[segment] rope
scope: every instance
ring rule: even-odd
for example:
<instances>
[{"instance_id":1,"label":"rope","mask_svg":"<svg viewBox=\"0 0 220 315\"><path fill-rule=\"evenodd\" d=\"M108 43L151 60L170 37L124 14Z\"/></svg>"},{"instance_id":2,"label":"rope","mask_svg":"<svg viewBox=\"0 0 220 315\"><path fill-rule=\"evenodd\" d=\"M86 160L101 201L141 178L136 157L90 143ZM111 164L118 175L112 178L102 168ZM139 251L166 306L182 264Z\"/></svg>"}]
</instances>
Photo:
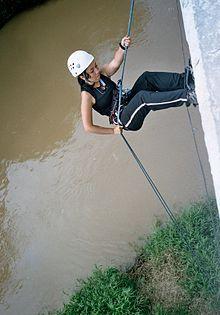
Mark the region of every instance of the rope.
<instances>
[{"instance_id":1,"label":"rope","mask_svg":"<svg viewBox=\"0 0 220 315\"><path fill-rule=\"evenodd\" d=\"M132 154L142 171L149 182L152 188L162 204L168 214L173 222L173 223L177 224L177 222L172 212L166 202L162 196L151 178L140 161L133 149L132 149L130 145L123 134L121 133L122 137ZM123 66L122 68L121 77L119 81L119 102L117 119L119 120L119 116L121 104L122 90L123 80L125 68L127 53L128 48L127 46L124 52ZM133 17L134 4L134 0L130 0L130 9L128 26L128 30L127 33L130 37L131 25Z\"/></svg>"},{"instance_id":2,"label":"rope","mask_svg":"<svg viewBox=\"0 0 220 315\"><path fill-rule=\"evenodd\" d=\"M153 190L163 206L166 212L174 224L176 231L179 235L180 239L182 239L183 243L183 246L185 246L185 248L191 255L195 262L195 263L200 271L204 274L205 278L209 278L211 276L210 275L205 268L206 262L204 256L199 253L193 249L188 239L188 234L186 229L182 226L181 226L172 212L170 208L157 188L152 179L146 170L136 154L132 148L123 134L121 134L122 137L128 148L132 154L134 158Z\"/></svg>"},{"instance_id":3,"label":"rope","mask_svg":"<svg viewBox=\"0 0 220 315\"><path fill-rule=\"evenodd\" d=\"M176 219L166 202L162 196L151 178L147 172L143 165L134 151L123 134L121 134L122 137L128 147L134 158L138 164L140 168L150 184L153 190L159 199L165 209L165 210L170 217L173 222L173 223L177 224L177 223Z\"/></svg>"},{"instance_id":4,"label":"rope","mask_svg":"<svg viewBox=\"0 0 220 315\"><path fill-rule=\"evenodd\" d=\"M158 198L173 222L173 223L177 224L175 217L166 202L162 196L151 178L147 172L134 151L131 147L130 145L123 134L121 132L121 135L133 156L147 179ZM128 47L125 48L124 54L123 65L121 75L121 79L118 81L120 82L119 87L119 102L117 119L119 120L120 106L121 108L122 87L124 74L126 61ZM187 106L187 110L190 123L193 136L196 150L198 157L199 162L203 177L207 195L208 197L208 191L203 168L201 161L195 136L191 118L190 114ZM127 32L128 36L130 36L131 26L133 17L134 5L134 0L130 0L130 9L128 26L128 30ZM184 63L185 61L185 57L183 45L183 41L181 29L179 19L179 9L177 4L178 16L178 20L181 38L181 42L183 55Z\"/></svg>"},{"instance_id":5,"label":"rope","mask_svg":"<svg viewBox=\"0 0 220 315\"><path fill-rule=\"evenodd\" d=\"M123 63L122 67L121 76L120 80L118 82L119 96L119 100L117 116L117 122L119 125L119 118L121 106L122 90L123 81L125 68L126 61L127 55L128 47L125 47L125 49L123 59ZM130 7L129 20L128 24L127 35L130 36L132 20L133 20L134 2L134 0L131 0L130 3Z\"/></svg>"},{"instance_id":6,"label":"rope","mask_svg":"<svg viewBox=\"0 0 220 315\"><path fill-rule=\"evenodd\" d=\"M201 171L204 184L207 198L209 197L208 189L204 170L200 156L196 139L195 130L195 129L193 126L191 117L190 112L188 107L186 107L189 121L192 133L194 143L198 159L200 168ZM182 55L183 53L184 68L186 65L186 58L184 50L183 41L183 37L181 28L180 23L180 13L179 9L178 0L176 0L176 4L178 16L178 20L179 28L181 43Z\"/></svg>"},{"instance_id":7,"label":"rope","mask_svg":"<svg viewBox=\"0 0 220 315\"><path fill-rule=\"evenodd\" d=\"M196 139L196 135L195 130L196 130L193 126L193 125L189 109L187 106L187 111L188 117L192 132L194 143L198 159L202 175L206 193L206 196L209 202L209 196L207 184L204 170L200 156ZM214 215L210 208L209 212L212 223L212 226L214 230L215 228L214 241L217 251L217 255L219 259L220 256L220 251L218 250L220 247L219 248L220 242L220 231L219 227L216 228ZM183 43L183 39L182 32L180 24L180 12L178 2L178 0L176 2L176 3L178 15L178 19L179 27L181 42L183 57L184 62L184 66L186 66L186 57L184 51ZM212 279L210 276L210 283L212 283Z\"/></svg>"},{"instance_id":8,"label":"rope","mask_svg":"<svg viewBox=\"0 0 220 315\"><path fill-rule=\"evenodd\" d=\"M211 276L207 273L207 271L201 261L202 259L204 262L204 257L195 252L192 248L187 238L188 234L186 230L182 227L180 225L163 197L159 191L148 173L132 148L123 134L121 132L121 136L140 168L156 195L160 201L166 212L174 224L176 228L176 230L180 237L183 241L183 243L189 252L195 260L196 265L205 276L207 277ZM119 106L117 119L119 120L119 116L121 103L122 89L122 85L124 73L126 59L127 53L127 49L126 47L124 54L124 59L121 77L119 87ZM133 13L134 1L131 0L130 7L130 13L128 27L128 37L130 34L131 25ZM192 130L193 132L193 127ZM197 148L197 143L196 146Z\"/></svg>"},{"instance_id":9,"label":"rope","mask_svg":"<svg viewBox=\"0 0 220 315\"><path fill-rule=\"evenodd\" d=\"M193 125L190 113L188 107L187 108L187 112L189 121L191 128L192 133L195 147L199 163L202 175L206 193L207 198L209 201L209 196L207 184L203 167L199 152L197 143L196 138L195 129L193 126ZM176 0L176 4L178 15L179 30L180 32L181 43L183 58L184 62L184 66L186 66L186 57L184 52L183 39L182 32L180 24L180 12L178 2L178 0ZM214 241L217 249L219 248L220 240L220 230L218 226L216 230L215 229L215 234ZM214 215L211 210L209 212L212 223L213 229L215 226L215 220ZM218 251L218 257L220 257L220 251Z\"/></svg>"},{"instance_id":10,"label":"rope","mask_svg":"<svg viewBox=\"0 0 220 315\"><path fill-rule=\"evenodd\" d=\"M188 106L187 108L187 112L189 120L189 121L191 128L194 141L195 148L196 150L199 163L202 174L203 179L206 193L207 198L209 197L208 188L207 189L207 184L205 176L204 170L200 156L197 143L195 134L195 130L196 130L193 126L191 117L190 113L188 109Z\"/></svg>"},{"instance_id":11,"label":"rope","mask_svg":"<svg viewBox=\"0 0 220 315\"><path fill-rule=\"evenodd\" d=\"M132 149L130 145L123 134L121 132L121 135L126 144L142 171L145 176L150 184L153 190L162 204L165 209L165 210L173 222L173 223L177 225L177 222L175 217L164 199L159 191L151 178L140 161L133 149ZM119 120L119 116L121 104L122 90L123 81L127 52L128 48L127 46L124 52L123 66L121 74L121 78L119 81L119 103L117 119ZM134 4L134 0L130 0L130 9L128 26L128 30L127 33L130 37L131 25L133 17Z\"/></svg>"}]
</instances>

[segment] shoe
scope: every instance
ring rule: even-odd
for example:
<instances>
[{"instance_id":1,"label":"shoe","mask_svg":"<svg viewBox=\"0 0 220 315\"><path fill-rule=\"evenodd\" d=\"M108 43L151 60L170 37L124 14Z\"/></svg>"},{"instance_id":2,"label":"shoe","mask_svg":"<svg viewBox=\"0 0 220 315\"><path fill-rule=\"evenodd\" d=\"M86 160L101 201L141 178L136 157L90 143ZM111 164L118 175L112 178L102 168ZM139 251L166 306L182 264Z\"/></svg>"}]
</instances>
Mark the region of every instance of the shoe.
<instances>
[{"instance_id":1,"label":"shoe","mask_svg":"<svg viewBox=\"0 0 220 315\"><path fill-rule=\"evenodd\" d=\"M192 105L195 107L199 105L198 102L196 94L197 93L193 90L194 91L187 91L187 100L186 105L188 108L191 104Z\"/></svg>"},{"instance_id":2,"label":"shoe","mask_svg":"<svg viewBox=\"0 0 220 315\"><path fill-rule=\"evenodd\" d=\"M194 78L193 71L192 67L189 65L185 67L184 79L185 83L184 81L185 88L188 90L186 91L194 91L195 89L195 82Z\"/></svg>"}]
</instances>

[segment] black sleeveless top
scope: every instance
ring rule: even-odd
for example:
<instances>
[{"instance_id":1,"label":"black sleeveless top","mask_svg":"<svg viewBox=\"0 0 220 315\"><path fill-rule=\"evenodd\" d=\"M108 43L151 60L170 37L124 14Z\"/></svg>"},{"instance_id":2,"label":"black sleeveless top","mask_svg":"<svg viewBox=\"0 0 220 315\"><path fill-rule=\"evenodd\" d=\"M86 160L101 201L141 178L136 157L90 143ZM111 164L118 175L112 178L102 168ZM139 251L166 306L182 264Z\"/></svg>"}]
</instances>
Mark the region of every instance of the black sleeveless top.
<instances>
[{"instance_id":1,"label":"black sleeveless top","mask_svg":"<svg viewBox=\"0 0 220 315\"><path fill-rule=\"evenodd\" d=\"M105 115L110 116L110 115L112 108L112 102L114 90L116 90L116 84L111 79L106 76L102 74L101 73L100 77L104 82L106 84L105 89L100 88L102 87L96 88L95 88L87 84L82 85L81 88L81 92L85 91L91 94L95 99L96 103L92 106L94 110L95 110L101 114L101 115Z\"/></svg>"}]
</instances>

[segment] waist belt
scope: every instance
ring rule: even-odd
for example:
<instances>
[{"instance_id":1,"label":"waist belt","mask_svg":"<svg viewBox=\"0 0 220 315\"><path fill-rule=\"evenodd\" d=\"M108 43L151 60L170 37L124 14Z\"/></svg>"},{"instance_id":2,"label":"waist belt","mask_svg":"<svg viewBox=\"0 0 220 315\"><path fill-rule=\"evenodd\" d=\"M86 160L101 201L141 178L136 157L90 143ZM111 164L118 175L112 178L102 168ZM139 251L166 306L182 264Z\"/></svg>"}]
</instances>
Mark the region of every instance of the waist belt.
<instances>
[{"instance_id":1,"label":"waist belt","mask_svg":"<svg viewBox=\"0 0 220 315\"><path fill-rule=\"evenodd\" d=\"M123 125L120 120L120 115L124 108L128 103L130 99L130 95L131 93L129 89L123 90L122 94L120 111L119 116L118 118L119 95L118 89L117 89L113 91L112 108L109 118L109 120L110 124Z\"/></svg>"}]
</instances>

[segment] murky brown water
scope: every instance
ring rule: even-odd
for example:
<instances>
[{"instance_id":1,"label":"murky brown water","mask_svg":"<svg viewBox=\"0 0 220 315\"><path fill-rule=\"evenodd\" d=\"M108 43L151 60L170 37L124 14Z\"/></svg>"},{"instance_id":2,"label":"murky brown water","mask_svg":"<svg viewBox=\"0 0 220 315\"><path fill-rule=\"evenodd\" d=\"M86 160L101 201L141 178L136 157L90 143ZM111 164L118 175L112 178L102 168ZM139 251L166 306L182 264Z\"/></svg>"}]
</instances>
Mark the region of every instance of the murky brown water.
<instances>
[{"instance_id":1,"label":"murky brown water","mask_svg":"<svg viewBox=\"0 0 220 315\"><path fill-rule=\"evenodd\" d=\"M0 32L0 206L1 267L0 272L0 313L8 315L30 315L61 306L66 296L63 291L70 293L78 278L87 277L95 264L125 266L131 263L135 255L129 243L137 241L139 237L150 231L156 217L165 217L164 211L143 177L119 136L101 136L84 134L80 117L80 99L77 85L70 76L66 68L66 59L73 50L80 49L90 50L101 64L110 59L119 40L126 32L129 8L129 1L101 1L57 0L20 15L7 24ZM141 131L125 134L152 176L166 200L175 209L204 195L204 188L185 107L149 114ZM183 61L175 1L152 0L146 1L137 0L133 30L133 45L129 50L125 83L129 87L144 69L172 71L183 71ZM205 169L210 192L213 191L198 109L190 108L192 119L196 128L200 151ZM95 122L107 125L107 119L95 115Z\"/></svg>"}]
</instances>

